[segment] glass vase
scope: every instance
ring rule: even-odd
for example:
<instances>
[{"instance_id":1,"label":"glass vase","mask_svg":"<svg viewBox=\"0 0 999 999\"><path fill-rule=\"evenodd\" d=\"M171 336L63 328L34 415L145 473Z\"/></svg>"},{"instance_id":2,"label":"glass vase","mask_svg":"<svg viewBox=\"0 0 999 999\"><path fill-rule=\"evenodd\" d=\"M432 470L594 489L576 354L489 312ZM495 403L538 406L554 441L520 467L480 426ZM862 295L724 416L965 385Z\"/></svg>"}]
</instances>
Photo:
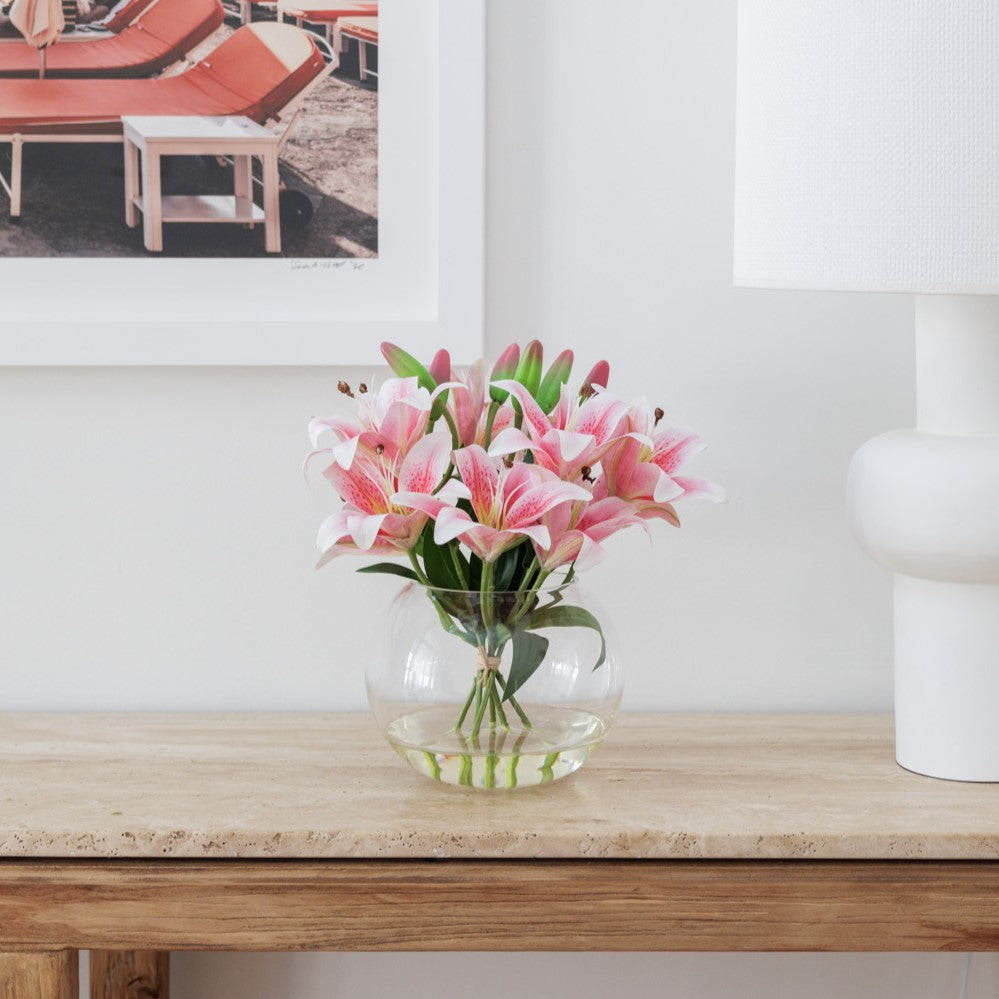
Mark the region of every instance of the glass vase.
<instances>
[{"instance_id":1,"label":"glass vase","mask_svg":"<svg viewBox=\"0 0 999 999\"><path fill-rule=\"evenodd\" d=\"M546 784L577 771L603 739L615 717L621 694L620 674L606 617L575 582L528 591L481 592L438 589L417 583L405 584L381 618L366 673L368 699L380 729L397 752L423 775L443 783L485 789L510 789Z\"/></svg>"}]
</instances>

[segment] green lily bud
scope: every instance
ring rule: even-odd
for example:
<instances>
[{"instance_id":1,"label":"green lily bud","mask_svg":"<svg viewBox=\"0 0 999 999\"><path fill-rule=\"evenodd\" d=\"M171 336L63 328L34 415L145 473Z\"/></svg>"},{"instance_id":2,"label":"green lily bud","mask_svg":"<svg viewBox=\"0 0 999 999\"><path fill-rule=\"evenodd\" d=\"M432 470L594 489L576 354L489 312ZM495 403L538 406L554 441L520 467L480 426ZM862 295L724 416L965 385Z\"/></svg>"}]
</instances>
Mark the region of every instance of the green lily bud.
<instances>
[{"instance_id":1,"label":"green lily bud","mask_svg":"<svg viewBox=\"0 0 999 999\"><path fill-rule=\"evenodd\" d=\"M533 339L527 346L520 360L514 379L524 386L532 395L536 395L541 381L543 358L543 348L540 342Z\"/></svg>"},{"instance_id":2,"label":"green lily bud","mask_svg":"<svg viewBox=\"0 0 999 999\"><path fill-rule=\"evenodd\" d=\"M381 351L387 363L395 375L402 378L417 377L420 386L431 392L436 386L436 382L425 366L401 348L388 342L382 342Z\"/></svg>"},{"instance_id":3,"label":"green lily bud","mask_svg":"<svg viewBox=\"0 0 999 999\"><path fill-rule=\"evenodd\" d=\"M496 362L490 376L490 381L513 379L517 370L520 358L520 349L518 344L514 343L506 348ZM509 395L506 391L490 387L490 397L494 402L501 403L505 402Z\"/></svg>"},{"instance_id":4,"label":"green lily bud","mask_svg":"<svg viewBox=\"0 0 999 999\"><path fill-rule=\"evenodd\" d=\"M567 382L571 372L574 356L572 350L566 350L558 355L543 378L536 394L536 399L541 409L547 414L555 407L559 400L561 386Z\"/></svg>"}]
</instances>

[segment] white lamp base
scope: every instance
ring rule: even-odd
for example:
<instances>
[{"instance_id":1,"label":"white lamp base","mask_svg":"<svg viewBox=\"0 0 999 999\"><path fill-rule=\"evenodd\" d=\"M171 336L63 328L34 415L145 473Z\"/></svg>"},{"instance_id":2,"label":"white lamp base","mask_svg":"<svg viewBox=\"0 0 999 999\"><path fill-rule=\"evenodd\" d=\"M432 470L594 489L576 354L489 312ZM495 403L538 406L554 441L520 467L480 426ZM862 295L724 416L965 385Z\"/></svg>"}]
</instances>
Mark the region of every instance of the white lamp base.
<instances>
[{"instance_id":1,"label":"white lamp base","mask_svg":"<svg viewBox=\"0 0 999 999\"><path fill-rule=\"evenodd\" d=\"M896 759L902 767L926 775L964 781L999 781L999 584L965 584L916 579L898 575L895 580L895 685Z\"/></svg>"},{"instance_id":2,"label":"white lamp base","mask_svg":"<svg viewBox=\"0 0 999 999\"><path fill-rule=\"evenodd\" d=\"M847 492L851 527L860 545L873 559L895 573L895 681L896 757L901 766L929 776L971 781L999 781L999 296L920 296L916 303L918 405L917 430L886 433L860 447L851 464Z\"/></svg>"}]
</instances>

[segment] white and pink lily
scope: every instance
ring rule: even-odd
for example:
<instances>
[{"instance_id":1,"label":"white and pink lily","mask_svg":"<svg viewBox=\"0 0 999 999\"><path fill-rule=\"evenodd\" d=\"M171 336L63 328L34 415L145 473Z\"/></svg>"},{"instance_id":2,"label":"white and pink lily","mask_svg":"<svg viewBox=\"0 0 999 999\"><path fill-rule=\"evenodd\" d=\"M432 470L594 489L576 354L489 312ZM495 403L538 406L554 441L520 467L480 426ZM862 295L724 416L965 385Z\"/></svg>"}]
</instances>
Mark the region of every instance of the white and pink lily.
<instances>
[{"instance_id":1,"label":"white and pink lily","mask_svg":"<svg viewBox=\"0 0 999 999\"><path fill-rule=\"evenodd\" d=\"M478 443L483 446L489 408L486 403L486 380L483 361L467 368L456 370L452 375L452 382L463 386L459 391L451 392L448 399L447 407L457 429L459 445L463 447ZM498 407L494 417L491 431L492 437L513 422L515 414L508 402Z\"/></svg>"},{"instance_id":2,"label":"white and pink lily","mask_svg":"<svg viewBox=\"0 0 999 999\"><path fill-rule=\"evenodd\" d=\"M564 565L573 564L579 570L587 569L601 560L605 553L600 543L616 532L632 525L644 526L645 522L637 513L632 504L618 497L607 497L584 504L562 504L545 515L542 522L549 530L551 537L551 547L546 551L535 546L536 554L542 570L549 572Z\"/></svg>"},{"instance_id":3,"label":"white and pink lily","mask_svg":"<svg viewBox=\"0 0 999 999\"><path fill-rule=\"evenodd\" d=\"M656 428L663 415L660 410L652 411L646 400L639 400L630 408L624 421L625 434L606 451L601 462L602 474L594 489L595 497L617 496L634 504L639 515L644 518L660 518L679 527L679 520L671 502L680 498L703 498L718 502L724 499L724 492L705 478L678 474L686 460L703 450L704 445L698 436L691 431L675 427Z\"/></svg>"},{"instance_id":4,"label":"white and pink lily","mask_svg":"<svg viewBox=\"0 0 999 999\"><path fill-rule=\"evenodd\" d=\"M470 499L475 519L459 507L434 504L435 498L423 494L401 493L393 497L394 502L421 510L435 519L434 541L441 546L457 538L484 562L492 562L504 552L527 538L546 552L551 545L550 531L541 522L542 516L562 504L590 500L589 491L577 485L562 481L552 472L535 464L517 463L509 467L491 458L480 445L472 445L454 452L453 460Z\"/></svg>"},{"instance_id":5,"label":"white and pink lily","mask_svg":"<svg viewBox=\"0 0 999 999\"><path fill-rule=\"evenodd\" d=\"M322 473L345 502L345 507L328 518L320 527L317 543L322 555L317 568L343 553L402 555L414 547L429 517L468 493L458 481L451 480L438 489L450 463L451 440L443 433L423 436L403 457L391 457L388 449L379 443L372 450L363 439L359 443L349 468L345 468L335 461ZM421 497L420 509L395 501L396 494Z\"/></svg>"},{"instance_id":6,"label":"white and pink lily","mask_svg":"<svg viewBox=\"0 0 999 999\"><path fill-rule=\"evenodd\" d=\"M607 392L599 392L580 402L577 394L565 385L561 387L559 400L549 417L526 389L515 381L504 380L492 383L517 398L524 415L523 430L510 427L495 435L489 453L495 457L530 450L536 463L564 479L576 479L583 468L596 466L605 451L620 434L619 427L628 410L628 404Z\"/></svg>"},{"instance_id":7,"label":"white and pink lily","mask_svg":"<svg viewBox=\"0 0 999 999\"><path fill-rule=\"evenodd\" d=\"M371 450L381 445L390 460L406 455L425 433L434 400L439 393L454 387L460 395L466 390L456 383L441 384L432 393L420 386L416 377L387 379L376 392L357 394L358 417L334 417L313 419L308 426L314 450L311 456L327 452L338 466L350 469L362 438ZM331 447L318 450L319 440L325 432L332 433L337 442Z\"/></svg>"}]
</instances>

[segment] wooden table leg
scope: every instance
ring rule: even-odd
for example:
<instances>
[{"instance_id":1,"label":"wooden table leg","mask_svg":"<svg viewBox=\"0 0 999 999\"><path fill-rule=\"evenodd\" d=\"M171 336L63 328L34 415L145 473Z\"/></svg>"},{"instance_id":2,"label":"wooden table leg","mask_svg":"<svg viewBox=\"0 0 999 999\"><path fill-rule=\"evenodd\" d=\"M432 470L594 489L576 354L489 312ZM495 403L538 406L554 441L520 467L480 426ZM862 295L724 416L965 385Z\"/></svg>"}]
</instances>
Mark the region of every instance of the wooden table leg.
<instances>
[{"instance_id":1,"label":"wooden table leg","mask_svg":"<svg viewBox=\"0 0 999 999\"><path fill-rule=\"evenodd\" d=\"M279 253L281 249L280 218L280 182L278 166L278 157L276 149L270 149L261 156L262 161L265 223L265 252Z\"/></svg>"},{"instance_id":2,"label":"wooden table leg","mask_svg":"<svg viewBox=\"0 0 999 999\"><path fill-rule=\"evenodd\" d=\"M90 999L168 999L169 987L169 951L131 951L125 950L105 951L91 950L90 955Z\"/></svg>"},{"instance_id":3,"label":"wooden table leg","mask_svg":"<svg viewBox=\"0 0 999 999\"><path fill-rule=\"evenodd\" d=\"M134 200L139 194L139 148L126 137L124 144L124 176L125 198L125 219L127 227L134 228L138 223L138 216Z\"/></svg>"},{"instance_id":4,"label":"wooden table leg","mask_svg":"<svg viewBox=\"0 0 999 999\"><path fill-rule=\"evenodd\" d=\"M158 152L151 152L147 142L142 160L143 217L144 229L144 244L147 249L154 252L163 251L162 231L161 172L160 156Z\"/></svg>"},{"instance_id":5,"label":"wooden table leg","mask_svg":"<svg viewBox=\"0 0 999 999\"><path fill-rule=\"evenodd\" d=\"M253 194L252 181L252 158L248 155L233 155L234 169L234 191L236 202L236 215L252 215Z\"/></svg>"},{"instance_id":6,"label":"wooden table leg","mask_svg":"<svg viewBox=\"0 0 999 999\"><path fill-rule=\"evenodd\" d=\"M73 950L34 952L0 952L0 999L79 999L78 953Z\"/></svg>"}]
</instances>

